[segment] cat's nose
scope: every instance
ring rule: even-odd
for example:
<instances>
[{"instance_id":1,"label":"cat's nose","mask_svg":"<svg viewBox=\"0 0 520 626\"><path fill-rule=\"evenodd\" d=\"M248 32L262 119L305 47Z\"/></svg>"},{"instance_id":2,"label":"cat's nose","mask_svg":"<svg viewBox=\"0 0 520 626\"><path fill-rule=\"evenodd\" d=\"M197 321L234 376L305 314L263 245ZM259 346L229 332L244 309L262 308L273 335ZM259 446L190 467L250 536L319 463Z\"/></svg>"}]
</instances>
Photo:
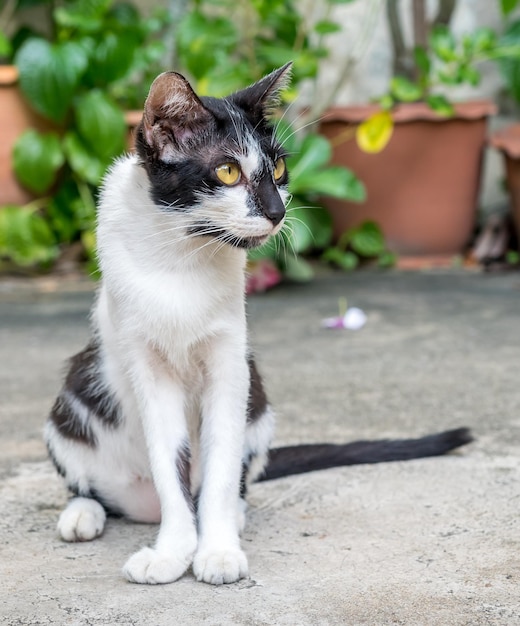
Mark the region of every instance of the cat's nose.
<instances>
[{"instance_id":1,"label":"cat's nose","mask_svg":"<svg viewBox=\"0 0 520 626\"><path fill-rule=\"evenodd\" d=\"M286 212L284 203L282 202L281 198L274 198L272 202L268 206L264 206L263 210L264 216L268 218L275 226L281 222L284 217Z\"/></svg>"},{"instance_id":2,"label":"cat's nose","mask_svg":"<svg viewBox=\"0 0 520 626\"><path fill-rule=\"evenodd\" d=\"M262 215L271 221L275 226L281 222L285 215L286 210L278 189L268 177L265 177L259 184L256 193L257 199L261 209Z\"/></svg>"}]
</instances>

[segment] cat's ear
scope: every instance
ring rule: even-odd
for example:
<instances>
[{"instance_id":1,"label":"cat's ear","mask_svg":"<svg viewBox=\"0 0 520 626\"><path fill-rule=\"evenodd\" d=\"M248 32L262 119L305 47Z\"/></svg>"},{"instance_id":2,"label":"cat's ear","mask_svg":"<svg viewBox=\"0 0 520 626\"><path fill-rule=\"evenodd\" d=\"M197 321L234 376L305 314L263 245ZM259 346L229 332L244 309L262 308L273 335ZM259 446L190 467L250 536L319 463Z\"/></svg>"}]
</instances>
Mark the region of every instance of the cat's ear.
<instances>
[{"instance_id":1,"label":"cat's ear","mask_svg":"<svg viewBox=\"0 0 520 626\"><path fill-rule=\"evenodd\" d=\"M291 76L291 72L292 62L289 62L252 85L231 95L229 99L247 113L251 113L254 118L258 119L268 116L279 103L280 99L280 93L289 83Z\"/></svg>"},{"instance_id":2,"label":"cat's ear","mask_svg":"<svg viewBox=\"0 0 520 626\"><path fill-rule=\"evenodd\" d=\"M159 75L152 83L149 94L145 102L142 125L144 139L159 155L164 161L172 157L173 153L189 141L191 137L203 131L214 123L214 119L212 115L204 106L186 79L181 75L175 72L166 72Z\"/></svg>"}]
</instances>

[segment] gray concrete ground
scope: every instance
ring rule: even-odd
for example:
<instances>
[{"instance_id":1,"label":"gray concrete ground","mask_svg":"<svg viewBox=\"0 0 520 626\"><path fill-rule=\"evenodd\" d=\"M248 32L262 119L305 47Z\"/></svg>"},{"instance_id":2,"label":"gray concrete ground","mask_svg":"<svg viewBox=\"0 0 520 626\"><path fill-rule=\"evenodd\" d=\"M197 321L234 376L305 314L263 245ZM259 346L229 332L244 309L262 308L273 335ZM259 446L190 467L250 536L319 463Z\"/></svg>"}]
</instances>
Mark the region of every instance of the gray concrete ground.
<instances>
[{"instance_id":1,"label":"gray concrete ground","mask_svg":"<svg viewBox=\"0 0 520 626\"><path fill-rule=\"evenodd\" d=\"M459 452L442 458L330 470L256 485L251 490L249 523L243 541L250 563L250 579L217 588L195 582L190 573L172 585L151 587L129 584L120 575L120 567L133 550L152 541L156 528L112 519L100 541L74 545L63 544L55 534L56 519L68 496L45 455L39 432L58 387L63 361L83 344L87 336L87 316L93 293L84 283L62 285L56 292L52 281L24 284L0 283L0 510L0 622L11 625L47 624L140 626L205 625L509 625L520 624L520 382L520 274L488 275L464 272L406 273L396 272L325 275L308 286L287 286L249 300L251 336L268 389L279 414L277 443L418 435L460 425L473 427L477 441ZM369 313L367 326L359 332L321 330L320 319L335 312L340 296Z\"/></svg>"}]
</instances>

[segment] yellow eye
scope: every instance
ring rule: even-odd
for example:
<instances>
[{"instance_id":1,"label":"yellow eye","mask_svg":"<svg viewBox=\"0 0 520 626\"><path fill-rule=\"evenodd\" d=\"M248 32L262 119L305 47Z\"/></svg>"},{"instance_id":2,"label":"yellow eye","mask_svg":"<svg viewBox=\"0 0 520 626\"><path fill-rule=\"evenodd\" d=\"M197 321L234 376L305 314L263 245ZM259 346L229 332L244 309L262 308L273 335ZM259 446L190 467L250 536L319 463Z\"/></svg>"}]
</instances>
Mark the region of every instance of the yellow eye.
<instances>
[{"instance_id":1,"label":"yellow eye","mask_svg":"<svg viewBox=\"0 0 520 626\"><path fill-rule=\"evenodd\" d=\"M238 165L231 163L225 163L216 167L215 172L220 181L226 185L231 186L238 183L241 177L241 171Z\"/></svg>"},{"instance_id":2,"label":"yellow eye","mask_svg":"<svg viewBox=\"0 0 520 626\"><path fill-rule=\"evenodd\" d=\"M274 175L275 181L278 181L282 178L285 173L286 169L285 160L282 158L278 158L276 162L275 161Z\"/></svg>"}]
</instances>

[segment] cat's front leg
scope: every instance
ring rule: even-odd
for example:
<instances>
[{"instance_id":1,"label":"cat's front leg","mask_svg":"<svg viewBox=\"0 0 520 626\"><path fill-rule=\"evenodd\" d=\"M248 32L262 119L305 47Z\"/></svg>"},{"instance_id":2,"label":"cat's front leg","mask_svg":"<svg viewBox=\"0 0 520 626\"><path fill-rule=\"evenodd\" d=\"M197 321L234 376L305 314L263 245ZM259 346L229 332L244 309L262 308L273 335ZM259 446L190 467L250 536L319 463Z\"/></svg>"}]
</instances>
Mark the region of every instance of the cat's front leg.
<instances>
[{"instance_id":1,"label":"cat's front leg","mask_svg":"<svg viewBox=\"0 0 520 626\"><path fill-rule=\"evenodd\" d=\"M182 387L162 371L151 369L141 369L137 367L133 373L136 395L140 409L154 484L160 499L161 507L161 526L153 548L145 547L130 557L123 568L123 573L131 582L153 584L173 582L183 575L191 564L197 545L197 536L193 503L189 489L189 450L187 430L184 413L184 395Z\"/></svg>"},{"instance_id":2,"label":"cat's front leg","mask_svg":"<svg viewBox=\"0 0 520 626\"><path fill-rule=\"evenodd\" d=\"M207 368L206 388L203 395L201 438L202 483L198 508L199 542L193 565L193 571L198 580L213 584L232 583L248 575L247 559L240 546L238 522L240 481L244 443L249 377L244 345L235 338L221 338L213 342Z\"/></svg>"}]
</instances>

